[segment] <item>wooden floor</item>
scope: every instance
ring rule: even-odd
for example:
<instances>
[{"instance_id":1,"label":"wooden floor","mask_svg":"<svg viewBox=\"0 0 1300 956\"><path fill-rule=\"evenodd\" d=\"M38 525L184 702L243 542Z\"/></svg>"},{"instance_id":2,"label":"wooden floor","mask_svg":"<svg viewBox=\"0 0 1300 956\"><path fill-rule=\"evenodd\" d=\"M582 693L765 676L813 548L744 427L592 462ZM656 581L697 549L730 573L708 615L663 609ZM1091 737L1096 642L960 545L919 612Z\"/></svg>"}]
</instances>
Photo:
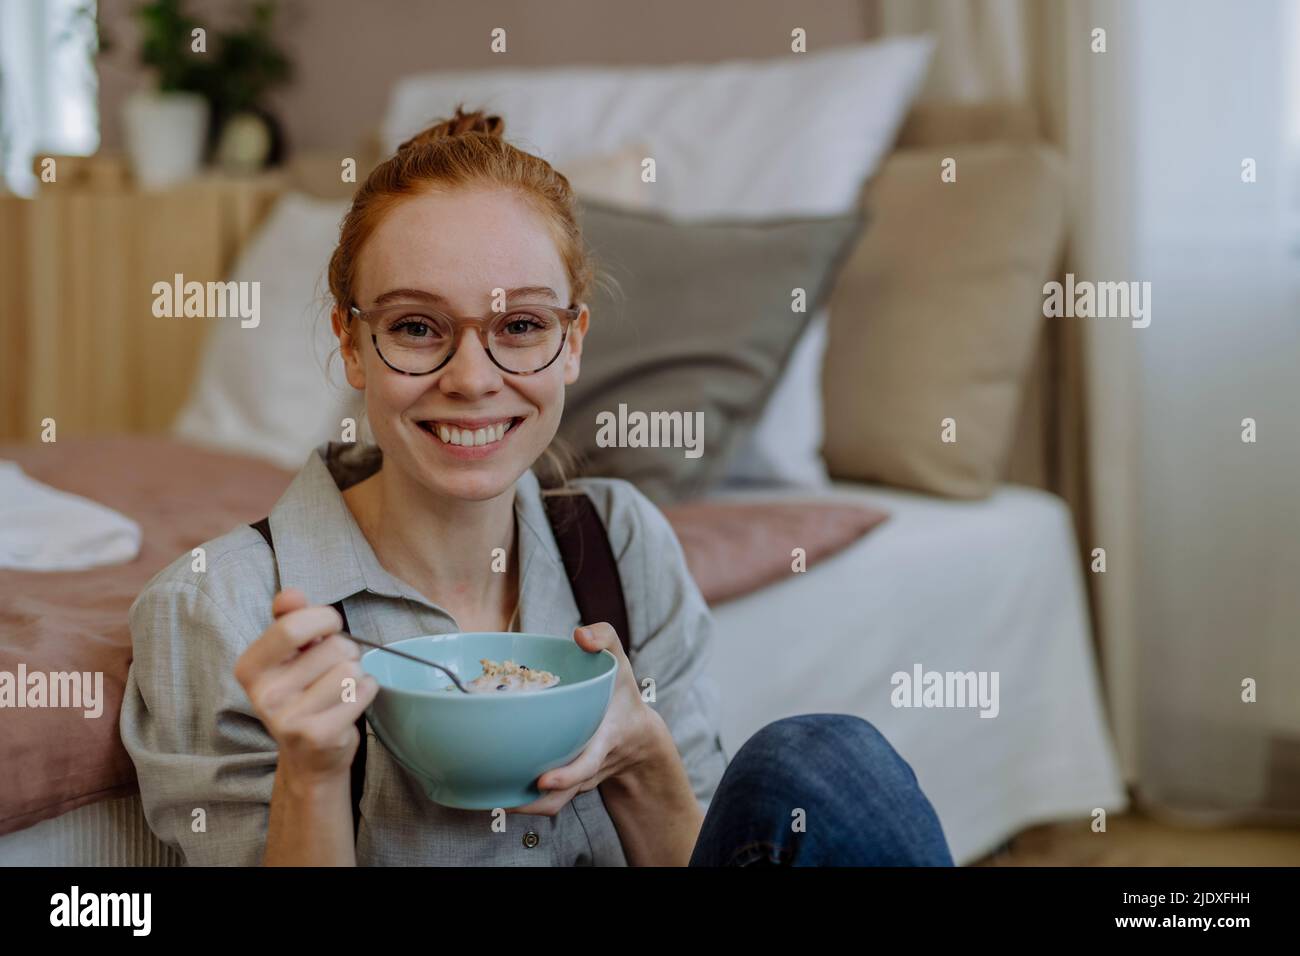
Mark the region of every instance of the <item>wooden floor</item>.
<instances>
[{"instance_id":1,"label":"wooden floor","mask_svg":"<svg viewBox=\"0 0 1300 956\"><path fill-rule=\"evenodd\" d=\"M1174 825L1137 813L1110 818L1106 833L1092 833L1089 819L1035 827L1022 832L1003 850L973 864L982 866L1300 866L1300 828L1233 827L1223 828L1200 828Z\"/></svg>"}]
</instances>

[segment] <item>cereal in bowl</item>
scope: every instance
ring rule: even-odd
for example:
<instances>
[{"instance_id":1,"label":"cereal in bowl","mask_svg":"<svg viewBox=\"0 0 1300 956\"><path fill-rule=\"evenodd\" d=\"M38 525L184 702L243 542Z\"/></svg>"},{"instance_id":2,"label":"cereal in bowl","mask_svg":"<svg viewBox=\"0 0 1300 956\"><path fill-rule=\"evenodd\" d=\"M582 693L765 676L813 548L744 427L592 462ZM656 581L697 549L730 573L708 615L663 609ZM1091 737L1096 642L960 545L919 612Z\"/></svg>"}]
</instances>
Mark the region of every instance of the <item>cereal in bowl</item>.
<instances>
[{"instance_id":1,"label":"cereal in bowl","mask_svg":"<svg viewBox=\"0 0 1300 956\"><path fill-rule=\"evenodd\" d=\"M466 684L467 688L473 693L488 692L514 692L546 689L560 683L560 679L551 672L536 669L508 660L499 663L488 659L479 659L483 669L483 674ZM456 690L454 686L448 689Z\"/></svg>"}]
</instances>

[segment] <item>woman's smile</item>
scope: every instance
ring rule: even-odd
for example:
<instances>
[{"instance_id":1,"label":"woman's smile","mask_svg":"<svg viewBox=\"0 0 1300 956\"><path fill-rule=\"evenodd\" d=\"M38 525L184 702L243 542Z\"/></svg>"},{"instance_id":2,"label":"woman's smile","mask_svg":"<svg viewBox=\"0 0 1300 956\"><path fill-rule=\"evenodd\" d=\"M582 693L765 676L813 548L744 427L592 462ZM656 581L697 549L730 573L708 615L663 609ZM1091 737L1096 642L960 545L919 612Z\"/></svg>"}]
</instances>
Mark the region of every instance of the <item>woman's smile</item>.
<instances>
[{"instance_id":1,"label":"woman's smile","mask_svg":"<svg viewBox=\"0 0 1300 956\"><path fill-rule=\"evenodd\" d=\"M431 419L418 422L419 428L432 438L445 454L463 460L475 460L489 457L503 447L524 420L523 416L468 419Z\"/></svg>"}]
</instances>

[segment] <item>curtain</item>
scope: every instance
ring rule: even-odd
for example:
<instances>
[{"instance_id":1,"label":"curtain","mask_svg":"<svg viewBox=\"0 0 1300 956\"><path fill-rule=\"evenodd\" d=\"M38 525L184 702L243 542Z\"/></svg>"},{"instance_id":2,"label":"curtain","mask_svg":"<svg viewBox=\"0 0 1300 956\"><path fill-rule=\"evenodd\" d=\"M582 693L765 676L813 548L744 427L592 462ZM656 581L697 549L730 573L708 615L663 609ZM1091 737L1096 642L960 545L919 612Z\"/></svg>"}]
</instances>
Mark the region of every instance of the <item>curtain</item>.
<instances>
[{"instance_id":1,"label":"curtain","mask_svg":"<svg viewBox=\"0 0 1300 956\"><path fill-rule=\"evenodd\" d=\"M875 22L883 34L930 32L940 41L926 96L933 99L1021 101L1035 107L1043 136L1063 150L1071 174L1071 229L1064 271L1096 281L1151 281L1151 325L1140 329L1121 319L1050 319L1049 334L1058 371L1056 489L1074 506L1084 553L1105 548L1107 571L1089 575L1110 717L1127 778L1148 810L1208 819L1300 816L1300 587L1300 512L1292 500L1300 463L1300 390L1293 371L1300 363L1300 146L1300 93L1285 94L1300 78L1300 4L1258 0L1247 17L1205 0L879 0ZM1246 419L1270 422L1270 438L1245 442ZM1106 52L1093 51L1097 28L1105 29ZM1246 160L1252 160L1258 179L1246 182Z\"/></svg>"},{"instance_id":2,"label":"curtain","mask_svg":"<svg viewBox=\"0 0 1300 956\"><path fill-rule=\"evenodd\" d=\"M930 33L937 36L940 47L922 96L926 98L965 101L1026 99L1031 86L1027 8L1021 0L882 0L878 22L884 34Z\"/></svg>"},{"instance_id":3,"label":"curtain","mask_svg":"<svg viewBox=\"0 0 1300 956\"><path fill-rule=\"evenodd\" d=\"M938 40L935 63L922 97L933 100L1020 102L1035 108L1042 136L1063 151L1072 181L1071 224L1064 270L1079 275L1123 275L1133 257L1134 231L1128 169L1134 154L1135 116L1127 96L1127 57L1096 60L1086 46L1094 22L1122 32L1130 14L1118 0L880 0L876 21L883 34L932 33ZM1060 320L1048 326L1049 363L1058 376L1050 408L1056 438L1049 467L1054 489L1070 503L1089 568L1093 548L1105 548L1106 572L1089 574L1089 586L1111 724L1126 777L1131 781L1137 774L1137 613L1134 573L1138 560L1137 422L1132 413L1138 381L1135 344L1121 326Z\"/></svg>"}]
</instances>

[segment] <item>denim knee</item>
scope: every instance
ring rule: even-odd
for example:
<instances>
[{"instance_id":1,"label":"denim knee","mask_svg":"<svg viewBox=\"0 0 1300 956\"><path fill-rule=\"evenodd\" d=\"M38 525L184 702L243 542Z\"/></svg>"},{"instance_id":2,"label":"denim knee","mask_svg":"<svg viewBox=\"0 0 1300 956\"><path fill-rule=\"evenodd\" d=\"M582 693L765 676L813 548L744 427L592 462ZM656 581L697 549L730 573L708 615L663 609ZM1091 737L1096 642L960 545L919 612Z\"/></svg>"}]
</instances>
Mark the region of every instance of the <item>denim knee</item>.
<instances>
[{"instance_id":1,"label":"denim knee","mask_svg":"<svg viewBox=\"0 0 1300 956\"><path fill-rule=\"evenodd\" d=\"M839 763L846 757L856 764L875 770L888 768L915 782L916 778L911 768L876 727L865 719L850 714L816 713L787 717L768 723L748 739L733 759L758 762L768 774L778 767L797 772L804 767L826 767L828 762Z\"/></svg>"},{"instance_id":2,"label":"denim knee","mask_svg":"<svg viewBox=\"0 0 1300 956\"><path fill-rule=\"evenodd\" d=\"M872 723L853 715L821 713L792 716L766 724L747 741L731 761L724 782L728 791L782 810L780 817L788 822L791 808L802 808L812 827L825 836L828 826L834 833L834 841L822 841L820 858L891 865L953 865L939 821L910 766Z\"/></svg>"}]
</instances>

